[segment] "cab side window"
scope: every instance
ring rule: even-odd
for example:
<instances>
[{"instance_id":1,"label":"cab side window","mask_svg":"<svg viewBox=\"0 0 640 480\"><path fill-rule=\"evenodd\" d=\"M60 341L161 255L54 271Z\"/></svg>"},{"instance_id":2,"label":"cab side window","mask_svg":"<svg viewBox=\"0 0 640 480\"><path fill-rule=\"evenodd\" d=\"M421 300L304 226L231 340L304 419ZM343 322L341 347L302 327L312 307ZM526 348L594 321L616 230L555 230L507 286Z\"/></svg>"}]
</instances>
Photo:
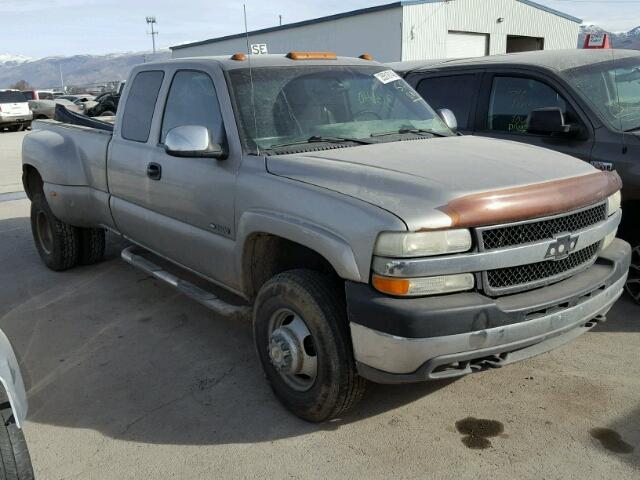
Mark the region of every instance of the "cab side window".
<instances>
[{"instance_id":1,"label":"cab side window","mask_svg":"<svg viewBox=\"0 0 640 480\"><path fill-rule=\"evenodd\" d=\"M565 122L570 123L576 121L576 115L561 95L548 85L542 82L530 78L516 77L502 77L494 77L490 99L487 122L488 130L519 134L527 134L527 119L532 110L543 108L552 107L560 108L565 117Z\"/></svg>"},{"instance_id":2,"label":"cab side window","mask_svg":"<svg viewBox=\"0 0 640 480\"><path fill-rule=\"evenodd\" d=\"M417 91L427 102L434 110L449 109L455 114L459 130L465 130L469 128L469 119L470 113L473 103L473 99L477 91L475 74L462 74L464 75L442 76L422 79L417 86Z\"/></svg>"},{"instance_id":3,"label":"cab side window","mask_svg":"<svg viewBox=\"0 0 640 480\"><path fill-rule=\"evenodd\" d=\"M203 126L209 128L212 143L225 144L225 135L222 117L218 99L213 82L207 73L197 71L185 70L176 72L172 82L167 99L162 126L160 142L163 143L168 132L172 129L180 126L191 125Z\"/></svg>"},{"instance_id":4,"label":"cab side window","mask_svg":"<svg viewBox=\"0 0 640 480\"><path fill-rule=\"evenodd\" d=\"M154 111L158 95L164 76L164 72L160 71L144 71L137 74L133 81L125 107L122 123L122 137L125 139L140 142L147 142L149 135Z\"/></svg>"}]
</instances>

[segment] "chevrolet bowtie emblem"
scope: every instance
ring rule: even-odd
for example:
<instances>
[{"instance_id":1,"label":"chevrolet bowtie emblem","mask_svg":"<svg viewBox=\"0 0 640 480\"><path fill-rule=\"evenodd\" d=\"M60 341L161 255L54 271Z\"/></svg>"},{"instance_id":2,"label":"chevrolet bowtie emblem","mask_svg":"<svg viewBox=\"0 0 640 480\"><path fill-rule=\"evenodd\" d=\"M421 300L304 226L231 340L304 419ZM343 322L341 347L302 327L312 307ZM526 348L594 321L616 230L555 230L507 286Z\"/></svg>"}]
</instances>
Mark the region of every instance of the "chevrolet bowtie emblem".
<instances>
[{"instance_id":1,"label":"chevrolet bowtie emblem","mask_svg":"<svg viewBox=\"0 0 640 480\"><path fill-rule=\"evenodd\" d=\"M552 259L555 261L561 260L569 256L569 254L575 250L579 236L572 236L570 234L555 237L554 242L550 244L544 259Z\"/></svg>"}]
</instances>

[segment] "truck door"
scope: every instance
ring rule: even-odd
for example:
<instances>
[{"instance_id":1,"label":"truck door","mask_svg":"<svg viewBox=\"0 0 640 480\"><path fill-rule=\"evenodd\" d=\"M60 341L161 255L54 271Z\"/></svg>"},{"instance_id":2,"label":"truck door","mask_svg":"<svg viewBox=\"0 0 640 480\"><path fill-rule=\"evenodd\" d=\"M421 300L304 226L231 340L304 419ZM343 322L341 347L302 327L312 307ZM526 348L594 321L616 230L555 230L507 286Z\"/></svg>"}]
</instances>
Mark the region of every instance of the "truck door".
<instances>
[{"instance_id":1,"label":"truck door","mask_svg":"<svg viewBox=\"0 0 640 480\"><path fill-rule=\"evenodd\" d=\"M506 73L487 74L483 82L482 98L479 104L476 135L521 142L551 149L589 161L594 141L592 126L578 107L545 78L531 74L510 72ZM528 115L534 110L549 107L561 108L567 123L579 126L583 131L579 134L545 135L528 133L526 128Z\"/></svg>"},{"instance_id":2,"label":"truck door","mask_svg":"<svg viewBox=\"0 0 640 480\"><path fill-rule=\"evenodd\" d=\"M210 72L176 68L158 72L142 71L135 76L124 103L119 132L115 132L111 148L108 172L112 198L112 210L117 227L133 241L157 253L213 280L233 286L234 204L235 177L240 155L239 150L233 149L226 160L172 156L166 153L163 143L168 131L176 127L186 125L198 125L207 127L215 143L226 144L225 129L218 97Z\"/></svg>"}]
</instances>

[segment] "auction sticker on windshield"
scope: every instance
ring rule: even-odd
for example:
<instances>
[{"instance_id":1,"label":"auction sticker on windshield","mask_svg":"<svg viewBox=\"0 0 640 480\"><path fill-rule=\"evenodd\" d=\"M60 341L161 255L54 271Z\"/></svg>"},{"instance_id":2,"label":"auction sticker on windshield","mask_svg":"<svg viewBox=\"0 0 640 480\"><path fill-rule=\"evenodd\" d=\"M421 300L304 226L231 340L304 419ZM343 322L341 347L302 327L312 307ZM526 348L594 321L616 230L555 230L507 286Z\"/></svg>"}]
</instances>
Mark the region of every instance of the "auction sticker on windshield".
<instances>
[{"instance_id":1,"label":"auction sticker on windshield","mask_svg":"<svg viewBox=\"0 0 640 480\"><path fill-rule=\"evenodd\" d=\"M392 70L387 70L374 74L374 77L384 84L387 84L401 79L401 77L396 74L397 73Z\"/></svg>"}]
</instances>

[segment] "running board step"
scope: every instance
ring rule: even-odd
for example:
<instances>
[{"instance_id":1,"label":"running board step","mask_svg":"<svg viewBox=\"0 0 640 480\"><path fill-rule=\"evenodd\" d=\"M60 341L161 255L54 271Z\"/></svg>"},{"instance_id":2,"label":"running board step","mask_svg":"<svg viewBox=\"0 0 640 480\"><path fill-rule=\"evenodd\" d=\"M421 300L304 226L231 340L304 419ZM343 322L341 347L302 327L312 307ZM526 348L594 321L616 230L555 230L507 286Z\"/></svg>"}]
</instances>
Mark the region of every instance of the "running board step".
<instances>
[{"instance_id":1,"label":"running board step","mask_svg":"<svg viewBox=\"0 0 640 480\"><path fill-rule=\"evenodd\" d=\"M121 256L124 261L158 279L172 286L183 294L198 302L221 316L230 317L250 318L252 311L251 307L235 305L225 302L212 293L205 290L165 270L151 261L136 253L140 248L134 245L127 248L121 252Z\"/></svg>"}]
</instances>

